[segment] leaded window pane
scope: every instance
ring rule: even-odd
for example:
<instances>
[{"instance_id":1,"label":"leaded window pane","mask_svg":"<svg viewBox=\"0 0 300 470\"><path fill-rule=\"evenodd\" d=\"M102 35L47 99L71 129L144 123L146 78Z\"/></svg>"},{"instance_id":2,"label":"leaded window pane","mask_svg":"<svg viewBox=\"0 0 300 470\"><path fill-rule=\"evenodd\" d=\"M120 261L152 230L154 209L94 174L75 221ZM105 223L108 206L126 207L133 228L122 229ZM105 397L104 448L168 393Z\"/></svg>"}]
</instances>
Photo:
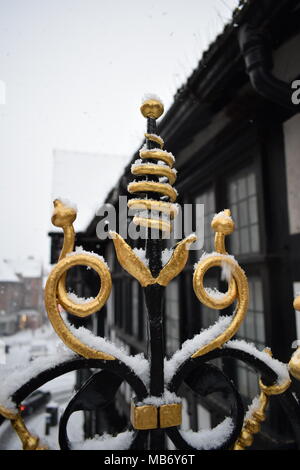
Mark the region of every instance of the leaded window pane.
<instances>
[{"instance_id":1,"label":"leaded window pane","mask_svg":"<svg viewBox=\"0 0 300 470\"><path fill-rule=\"evenodd\" d=\"M214 233L211 228L211 223L212 219L215 214L216 210L215 205L215 200L214 193L213 189L209 189L209 190L196 197L195 202L197 204L204 204L204 220L201 221L204 225L204 243L203 248L206 252L210 252L214 250Z\"/></svg>"},{"instance_id":2,"label":"leaded window pane","mask_svg":"<svg viewBox=\"0 0 300 470\"><path fill-rule=\"evenodd\" d=\"M254 343L259 350L263 349L265 345L265 333L263 307L263 291L262 280L257 276L248 276L249 290L249 307L245 319L236 336L239 339L244 339L249 342ZM238 361L237 374L238 383L241 394L248 398L253 398L259 391L257 374L246 364L241 361Z\"/></svg>"},{"instance_id":3,"label":"leaded window pane","mask_svg":"<svg viewBox=\"0 0 300 470\"><path fill-rule=\"evenodd\" d=\"M231 249L232 253L235 255L259 252L260 248L259 231L259 225L257 201L255 174L250 168L239 173L228 181L227 196L228 194L228 205L231 210L235 225L235 232L230 236Z\"/></svg>"},{"instance_id":4,"label":"leaded window pane","mask_svg":"<svg viewBox=\"0 0 300 470\"><path fill-rule=\"evenodd\" d=\"M139 329L139 286L137 281L133 281L132 284L132 334L137 337L138 335Z\"/></svg>"},{"instance_id":5,"label":"leaded window pane","mask_svg":"<svg viewBox=\"0 0 300 470\"><path fill-rule=\"evenodd\" d=\"M166 334L166 344L167 352L170 354L174 353L180 345L179 320L179 307L178 284L178 280L174 280L166 287L165 304L165 312Z\"/></svg>"}]
</instances>

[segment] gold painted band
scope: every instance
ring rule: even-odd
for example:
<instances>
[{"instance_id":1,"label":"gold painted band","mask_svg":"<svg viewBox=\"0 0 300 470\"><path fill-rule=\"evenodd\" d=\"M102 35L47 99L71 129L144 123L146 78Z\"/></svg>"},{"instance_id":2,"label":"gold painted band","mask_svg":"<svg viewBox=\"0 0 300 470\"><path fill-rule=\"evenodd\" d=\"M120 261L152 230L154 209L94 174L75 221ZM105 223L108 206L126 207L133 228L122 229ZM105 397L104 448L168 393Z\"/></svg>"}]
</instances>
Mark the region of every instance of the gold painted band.
<instances>
[{"instance_id":1,"label":"gold painted band","mask_svg":"<svg viewBox=\"0 0 300 470\"><path fill-rule=\"evenodd\" d=\"M128 191L131 193L140 192L157 192L164 195L169 197L171 201L171 202L175 202L177 197L177 192L170 186L166 184L157 182L142 181L140 182L135 182L129 183L128 187Z\"/></svg>"},{"instance_id":2,"label":"gold painted band","mask_svg":"<svg viewBox=\"0 0 300 470\"><path fill-rule=\"evenodd\" d=\"M161 212L165 213L169 215L170 219L174 219L174 217L178 214L178 210L176 205L167 202L151 200L152 199L130 199L127 204L128 208L135 210L149 210Z\"/></svg>"},{"instance_id":3,"label":"gold painted band","mask_svg":"<svg viewBox=\"0 0 300 470\"><path fill-rule=\"evenodd\" d=\"M160 145L160 146L162 149L164 145L164 141L160 136L152 134L146 133L144 134L146 138L147 139L156 143Z\"/></svg>"},{"instance_id":4,"label":"gold painted band","mask_svg":"<svg viewBox=\"0 0 300 470\"><path fill-rule=\"evenodd\" d=\"M259 385L261 389L265 394L269 396L272 395L278 395L283 393L289 388L291 384L291 380L289 379L287 379L284 383L280 384L276 384L269 386L264 385L261 379L259 381Z\"/></svg>"},{"instance_id":5,"label":"gold painted band","mask_svg":"<svg viewBox=\"0 0 300 470\"><path fill-rule=\"evenodd\" d=\"M142 226L148 228L156 229L161 231L170 232L171 232L172 227L170 223L158 219L142 218L144 217L135 216L133 219L133 223L138 226Z\"/></svg>"},{"instance_id":6,"label":"gold painted band","mask_svg":"<svg viewBox=\"0 0 300 470\"><path fill-rule=\"evenodd\" d=\"M172 168L174 164L174 160L171 155L167 152L162 150L144 150L140 151L140 157L143 159L150 159L161 160L167 164L171 168Z\"/></svg>"},{"instance_id":7,"label":"gold painted band","mask_svg":"<svg viewBox=\"0 0 300 470\"><path fill-rule=\"evenodd\" d=\"M176 179L176 173L170 168L164 165L165 166L154 164L149 163L147 164L137 165L132 168L132 174L137 175L151 175L164 176L168 178L170 184L172 185L175 183Z\"/></svg>"}]
</instances>

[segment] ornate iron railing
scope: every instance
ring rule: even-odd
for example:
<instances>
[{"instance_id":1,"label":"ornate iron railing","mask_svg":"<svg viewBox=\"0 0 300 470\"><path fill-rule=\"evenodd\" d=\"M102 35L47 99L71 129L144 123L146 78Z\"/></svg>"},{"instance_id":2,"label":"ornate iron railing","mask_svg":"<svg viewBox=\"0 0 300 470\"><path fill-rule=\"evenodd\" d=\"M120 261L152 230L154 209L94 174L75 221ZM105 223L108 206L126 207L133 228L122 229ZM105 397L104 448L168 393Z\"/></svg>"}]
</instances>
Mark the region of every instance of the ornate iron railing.
<instances>
[{"instance_id":1,"label":"ornate iron railing","mask_svg":"<svg viewBox=\"0 0 300 470\"><path fill-rule=\"evenodd\" d=\"M176 191L173 187L177 175L173 169L174 157L163 149L163 140L156 133L156 120L163 112L163 106L159 101L151 99L143 103L141 110L147 121L146 145L140 152L141 159L132 166L132 172L139 180L129 183L128 192L142 196L128 201L129 208L138 211L132 222L146 230L145 256L149 263L144 262L117 232L110 233L119 263L132 276L137 279L143 288L148 313L150 354L148 358L131 357L103 338L97 338L82 329L77 330L64 319L61 313L62 309L78 317L86 317L100 310L105 304L110 294L112 284L110 272L103 258L93 253L73 251L75 239L73 223L76 218L75 210L56 199L52 223L64 230L64 242L59 261L50 274L45 289L45 303L51 325L68 349L60 352L50 365L48 359L33 361L22 381L22 374L15 372L3 379L0 410L0 423L8 418L23 444L24 449L46 449L40 440L29 432L19 411L19 405L26 397L43 384L67 372L84 368L98 369L71 399L61 418L59 428L60 449L73 449L67 433L67 424L72 413L79 410L99 410L112 402L122 383L127 382L134 391L131 408L131 422L122 436L114 436L116 448L141 449L165 449L165 436L169 437L177 449L199 450L204 449L227 449L240 450L250 446L265 417L270 396L276 396L286 413L294 432L296 446L300 448L300 416L297 390L293 386L289 371L294 378L300 380L300 348L293 356L288 366L272 358L271 350L260 351L245 342L231 339L237 332L247 313L249 292L246 275L233 257L226 253L225 238L233 232L235 226L228 209L213 217L212 228L215 233L215 252L203 256L195 267L192 287L201 303L213 309L222 310L236 302L233 316L221 316L217 323L188 341L167 361L164 356L163 307L164 288L184 269L189 253L189 247L197 238L192 234L176 245L169 261L162 266L163 236L171 230L171 221L176 215ZM196 433L181 431L181 400L177 393L183 382L197 394L204 395L212 391L220 391L226 396L229 412L228 417L213 430ZM209 361L219 358L236 358L252 366L259 374L260 393L245 416L241 397L231 380ZM97 272L101 281L98 295L90 301L79 304L69 297L66 288L66 272L77 265L86 265ZM214 266L225 267L229 274L228 289L226 293L213 292L204 287L204 275ZM300 310L300 296L295 301L295 308ZM105 449L105 439L100 444Z\"/></svg>"}]
</instances>

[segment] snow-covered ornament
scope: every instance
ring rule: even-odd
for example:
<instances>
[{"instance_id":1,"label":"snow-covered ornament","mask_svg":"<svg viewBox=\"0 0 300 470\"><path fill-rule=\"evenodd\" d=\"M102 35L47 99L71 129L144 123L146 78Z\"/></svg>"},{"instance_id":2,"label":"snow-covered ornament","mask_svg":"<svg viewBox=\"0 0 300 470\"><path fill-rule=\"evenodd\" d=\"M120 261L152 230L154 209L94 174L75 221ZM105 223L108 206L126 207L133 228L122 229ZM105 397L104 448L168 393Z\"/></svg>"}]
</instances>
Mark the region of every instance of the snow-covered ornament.
<instances>
[{"instance_id":1,"label":"snow-covered ornament","mask_svg":"<svg viewBox=\"0 0 300 470\"><path fill-rule=\"evenodd\" d=\"M217 322L187 341L167 360L164 354L163 314L162 306L165 288L184 269L188 259L190 245L197 239L193 233L171 249L164 248L164 235L172 231L172 221L178 213L176 202L178 194L174 186L177 174L173 167L175 159L172 153L163 150L164 141L157 133L156 120L163 114L163 105L155 96L151 96L142 103L141 111L147 122L146 143L140 151L140 158L131 166L131 171L138 179L128 184L128 191L137 196L129 200L128 207L136 212L133 222L148 232L144 248L132 248L117 232L110 232L118 260L122 267L142 285L147 308L149 332L148 344L150 353L146 359L142 354L134 356L105 338L97 337L90 331L82 327L77 329L64 318L64 311L77 317L87 317L102 309L110 296L112 285L110 270L103 257L78 247L74 252L75 235L73 224L76 218L76 207L57 199L54 203L53 223L64 231L64 243L58 262L49 275L45 290L45 304L52 326L66 347L54 356L36 360L26 369L20 367L2 377L0 391L0 420L9 419L21 439L24 449L41 449L46 447L28 431L18 410L20 404L29 394L48 381L69 371L86 368L96 371L81 387L69 402L60 420L59 441L60 449L150 449L163 448L165 439L162 429L177 449L191 450L220 449L243 449L251 444L264 418L269 395L276 395L291 410L299 410L298 402L292 392L288 366L271 357L270 351L258 351L254 345L232 339L247 315L249 293L246 275L233 256L228 254L225 247L225 238L233 232L235 227L229 210L225 209L213 217L212 228L215 233L215 252L203 254L195 268L193 278L194 292L201 303L214 310L223 310L236 303L235 311L230 315L221 315ZM131 419L127 429L117 435L102 434L82 443L71 443L66 430L69 419L74 411L100 409L108 405L115 397L123 382L127 383L133 391L131 406ZM205 395L215 388L223 390L230 401L228 405L229 413L214 429L195 432L180 429L182 418L182 405L178 390L183 383L196 393ZM218 357L232 357L246 362L261 374L259 382L261 393L254 401L245 418L241 397L231 380L209 362ZM67 291L65 281L68 270L77 265L84 265L96 272L101 280L97 297L81 298ZM228 290L224 293L204 286L204 277L208 270L217 266L222 269L223 277L228 283ZM299 351L290 361L290 372L300 379ZM299 436L299 418L292 413L291 422ZM299 298L294 307L300 309Z\"/></svg>"}]
</instances>

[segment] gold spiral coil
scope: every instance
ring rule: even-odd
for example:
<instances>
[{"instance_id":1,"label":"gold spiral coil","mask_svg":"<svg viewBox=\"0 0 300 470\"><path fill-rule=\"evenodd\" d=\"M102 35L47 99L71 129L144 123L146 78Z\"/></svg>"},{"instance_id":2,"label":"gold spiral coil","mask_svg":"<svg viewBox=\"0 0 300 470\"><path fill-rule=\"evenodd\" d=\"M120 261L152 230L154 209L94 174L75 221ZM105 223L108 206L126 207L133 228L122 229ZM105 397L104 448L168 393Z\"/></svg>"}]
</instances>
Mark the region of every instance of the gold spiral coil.
<instances>
[{"instance_id":1,"label":"gold spiral coil","mask_svg":"<svg viewBox=\"0 0 300 470\"><path fill-rule=\"evenodd\" d=\"M193 279L193 285L194 291L200 302L212 309L225 309L237 299L237 305L234 316L230 324L225 331L221 333L210 342L195 352L192 356L194 358L205 354L215 349L220 347L226 342L233 337L238 330L245 317L247 311L249 295L247 278L244 272L235 260L228 255L225 248L225 236L233 232L234 228L234 223L230 216L230 212L228 209L216 215L213 220L211 225L215 233L215 247L216 253L209 254L198 263L195 269ZM204 286L204 276L209 269L217 266L221 267L225 264L230 268L231 274L231 279L229 283L228 291L219 298L210 295L210 294Z\"/></svg>"},{"instance_id":2,"label":"gold spiral coil","mask_svg":"<svg viewBox=\"0 0 300 470\"><path fill-rule=\"evenodd\" d=\"M68 256L73 250L75 239L75 232L72 224L76 218L76 212L73 208L68 207L59 200L54 200L55 209L52 218L53 224L63 229L64 233L64 242L61 254L58 262L51 272L48 278L45 289L45 304L49 319L55 331L65 344L72 350L83 357L88 358L110 360L115 360L114 356L95 349L81 342L71 331L60 315L59 305L72 314L79 317L86 317L100 310L104 305L109 297L112 285L111 276L109 270L104 261L100 259L97 255L85 253L80 253ZM66 288L65 281L67 271L71 268L80 265L85 265L95 270L101 279L101 284L100 289L96 297L90 301L83 303L77 303L72 301L68 295Z\"/></svg>"},{"instance_id":3,"label":"gold spiral coil","mask_svg":"<svg viewBox=\"0 0 300 470\"><path fill-rule=\"evenodd\" d=\"M150 199L131 199L128 203L128 208L138 211L144 210L150 212L150 216L135 215L133 221L136 225L159 230L165 232L171 232L171 221L177 214L177 209L174 203L177 198L177 192L172 186L176 180L176 171L172 168L174 163L174 158L172 154L166 151L162 150L164 143L163 139L155 134L146 133L145 135L148 140L159 145L161 149L141 149L140 154L141 160L154 160L159 163L147 162L136 163L132 165L131 174L138 176L149 176L153 175L157 178L165 178L169 182L154 181L144 180L131 182L128 186L128 191L133 194L136 193L157 193L162 196L168 197L170 202ZM160 214L164 214L167 219L161 219Z\"/></svg>"},{"instance_id":4,"label":"gold spiral coil","mask_svg":"<svg viewBox=\"0 0 300 470\"><path fill-rule=\"evenodd\" d=\"M168 178L170 185L174 185L176 178L176 173L174 173L170 167L161 165L154 164L150 164L150 163L147 164L143 163L145 164L136 165L132 170L132 174L137 175L145 175L150 174L158 176L163 176Z\"/></svg>"}]
</instances>

